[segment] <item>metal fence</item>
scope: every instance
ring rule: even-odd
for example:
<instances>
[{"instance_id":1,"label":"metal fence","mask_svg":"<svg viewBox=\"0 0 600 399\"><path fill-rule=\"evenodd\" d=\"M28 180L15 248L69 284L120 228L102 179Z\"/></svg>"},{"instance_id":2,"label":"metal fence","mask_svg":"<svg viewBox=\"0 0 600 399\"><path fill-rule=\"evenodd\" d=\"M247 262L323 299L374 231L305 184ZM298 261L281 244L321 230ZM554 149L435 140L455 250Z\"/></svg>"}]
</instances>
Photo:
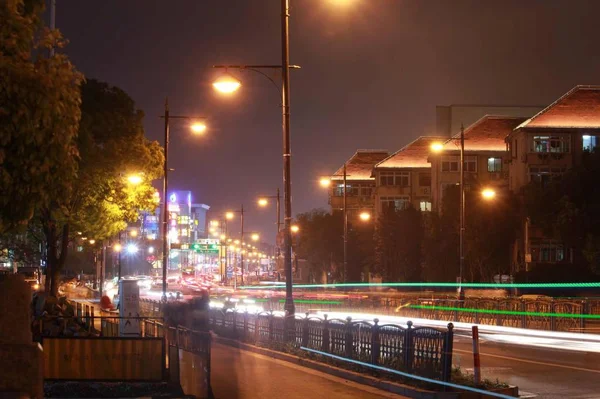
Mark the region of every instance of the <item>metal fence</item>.
<instances>
[{"instance_id":1,"label":"metal fence","mask_svg":"<svg viewBox=\"0 0 600 399\"><path fill-rule=\"evenodd\" d=\"M286 321L284 317L278 317L269 312L254 314L212 309L210 313L210 324L214 331L221 335L254 343L275 344L290 344L296 347L304 347L368 363L429 377L450 381L453 349L453 324L449 323L447 329L441 329L426 327L413 327L412 322L408 322L406 327L390 324L379 324L379 320L374 318L373 322L361 321L354 321L350 318L344 319L328 319L326 315L322 318L307 316L293 319L294 323L286 330Z\"/></svg>"}]
</instances>

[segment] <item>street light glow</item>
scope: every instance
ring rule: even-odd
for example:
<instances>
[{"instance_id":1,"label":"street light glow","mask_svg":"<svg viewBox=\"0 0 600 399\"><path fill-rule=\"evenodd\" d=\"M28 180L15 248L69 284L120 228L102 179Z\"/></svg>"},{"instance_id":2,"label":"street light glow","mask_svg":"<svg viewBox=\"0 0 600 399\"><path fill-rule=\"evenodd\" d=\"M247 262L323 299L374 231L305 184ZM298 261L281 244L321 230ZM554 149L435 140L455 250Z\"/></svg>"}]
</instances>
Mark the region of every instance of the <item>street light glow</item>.
<instances>
[{"instance_id":1,"label":"street light glow","mask_svg":"<svg viewBox=\"0 0 600 399\"><path fill-rule=\"evenodd\" d=\"M327 177L322 177L319 182L322 187L329 187L331 184L331 179Z\"/></svg>"},{"instance_id":2,"label":"street light glow","mask_svg":"<svg viewBox=\"0 0 600 399\"><path fill-rule=\"evenodd\" d=\"M290 229L292 233L298 233L300 229L298 225L291 225Z\"/></svg>"},{"instance_id":3,"label":"street light glow","mask_svg":"<svg viewBox=\"0 0 600 399\"><path fill-rule=\"evenodd\" d=\"M241 82L231 75L230 74L226 74L221 76L216 80L212 84L214 89L215 89L219 92L226 94L230 94L238 90L241 86Z\"/></svg>"},{"instance_id":4,"label":"street light glow","mask_svg":"<svg viewBox=\"0 0 600 399\"><path fill-rule=\"evenodd\" d=\"M371 219L371 215L370 213L365 211L360 213L359 218L363 221L369 221Z\"/></svg>"},{"instance_id":5,"label":"street light glow","mask_svg":"<svg viewBox=\"0 0 600 399\"><path fill-rule=\"evenodd\" d=\"M495 190L491 189L487 188L489 189L484 189L481 193L483 198L487 200L491 200L495 198L496 194Z\"/></svg>"},{"instance_id":6,"label":"street light glow","mask_svg":"<svg viewBox=\"0 0 600 399\"><path fill-rule=\"evenodd\" d=\"M122 249L122 245L119 243L117 243L113 245L113 251L116 252L120 252Z\"/></svg>"},{"instance_id":7,"label":"street light glow","mask_svg":"<svg viewBox=\"0 0 600 399\"><path fill-rule=\"evenodd\" d=\"M203 134L206 130L207 129L206 125L202 122L196 122L190 125L190 127L191 131L196 134Z\"/></svg>"},{"instance_id":8,"label":"street light glow","mask_svg":"<svg viewBox=\"0 0 600 399\"><path fill-rule=\"evenodd\" d=\"M226 239L226 235L225 234L221 234L220 237L221 240L225 240Z\"/></svg>"},{"instance_id":9,"label":"street light glow","mask_svg":"<svg viewBox=\"0 0 600 399\"><path fill-rule=\"evenodd\" d=\"M140 184L142 181L143 180L141 176L136 174L132 174L127 177L127 180L130 184L135 185Z\"/></svg>"},{"instance_id":10,"label":"street light glow","mask_svg":"<svg viewBox=\"0 0 600 399\"><path fill-rule=\"evenodd\" d=\"M133 244L128 244L126 249L128 254L134 254L138 252L138 248L137 245Z\"/></svg>"},{"instance_id":11,"label":"street light glow","mask_svg":"<svg viewBox=\"0 0 600 399\"><path fill-rule=\"evenodd\" d=\"M210 223L210 225L214 227L218 227L219 225L219 221L217 220L211 220Z\"/></svg>"},{"instance_id":12,"label":"street light glow","mask_svg":"<svg viewBox=\"0 0 600 399\"><path fill-rule=\"evenodd\" d=\"M254 232L251 236L251 239L254 241L258 241L260 237L259 234L255 233Z\"/></svg>"},{"instance_id":13,"label":"street light glow","mask_svg":"<svg viewBox=\"0 0 600 399\"><path fill-rule=\"evenodd\" d=\"M265 198L259 198L257 202L259 206L264 207L268 205L268 200Z\"/></svg>"},{"instance_id":14,"label":"street light glow","mask_svg":"<svg viewBox=\"0 0 600 399\"><path fill-rule=\"evenodd\" d=\"M230 211L228 212L226 212L225 215L226 219L230 220L234 218L234 213Z\"/></svg>"},{"instance_id":15,"label":"street light glow","mask_svg":"<svg viewBox=\"0 0 600 399\"><path fill-rule=\"evenodd\" d=\"M431 145L431 150L434 152L440 152L442 151L444 146L443 145L441 142L436 142L432 144Z\"/></svg>"},{"instance_id":16,"label":"street light glow","mask_svg":"<svg viewBox=\"0 0 600 399\"><path fill-rule=\"evenodd\" d=\"M92 245L95 244L95 240L93 239L91 239L87 242L90 242L88 243Z\"/></svg>"},{"instance_id":17,"label":"street light glow","mask_svg":"<svg viewBox=\"0 0 600 399\"><path fill-rule=\"evenodd\" d=\"M131 230L129 234L130 234L131 237L137 237L138 233L139 232L135 229L134 229L132 230Z\"/></svg>"},{"instance_id":18,"label":"street light glow","mask_svg":"<svg viewBox=\"0 0 600 399\"><path fill-rule=\"evenodd\" d=\"M154 252L154 247L150 246L149 248L148 246L148 253L153 254Z\"/></svg>"}]
</instances>

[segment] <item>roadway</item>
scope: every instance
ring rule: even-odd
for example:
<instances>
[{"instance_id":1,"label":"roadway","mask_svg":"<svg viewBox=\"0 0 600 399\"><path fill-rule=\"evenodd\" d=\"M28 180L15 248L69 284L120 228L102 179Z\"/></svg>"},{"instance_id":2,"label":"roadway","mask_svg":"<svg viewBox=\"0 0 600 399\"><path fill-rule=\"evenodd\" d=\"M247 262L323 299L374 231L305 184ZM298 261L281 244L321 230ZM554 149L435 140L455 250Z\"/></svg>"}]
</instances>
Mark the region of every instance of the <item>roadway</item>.
<instances>
[{"instance_id":1,"label":"roadway","mask_svg":"<svg viewBox=\"0 0 600 399\"><path fill-rule=\"evenodd\" d=\"M600 336L596 334L588 334L566 333L480 325L480 348L482 371L482 377L493 381L497 380L518 386L525 397L551 399L575 398L580 399L600 399ZM465 323L455 323L454 348L453 364L469 373L473 372L472 340L470 326ZM379 316L381 323L393 323L405 326L407 319L414 320L415 326L428 325L440 328L448 323L440 321L388 316ZM327 312L330 317L343 318L350 316L355 320L372 320L375 315L344 312Z\"/></svg>"},{"instance_id":2,"label":"roadway","mask_svg":"<svg viewBox=\"0 0 600 399\"><path fill-rule=\"evenodd\" d=\"M307 368L251 352L227 346L213 342L211 353L211 385L216 399L249 399L276 398L295 399L316 398L339 399L376 399L391 398L400 399L404 397L352 382Z\"/></svg>"}]
</instances>

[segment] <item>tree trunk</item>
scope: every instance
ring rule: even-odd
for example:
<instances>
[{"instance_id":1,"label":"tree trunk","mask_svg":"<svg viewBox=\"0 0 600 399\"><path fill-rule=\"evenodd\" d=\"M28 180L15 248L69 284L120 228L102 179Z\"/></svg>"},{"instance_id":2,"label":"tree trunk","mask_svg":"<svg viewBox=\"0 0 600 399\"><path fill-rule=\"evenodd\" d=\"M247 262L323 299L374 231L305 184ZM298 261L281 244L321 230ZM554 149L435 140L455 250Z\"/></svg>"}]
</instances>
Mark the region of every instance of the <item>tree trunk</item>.
<instances>
[{"instance_id":1,"label":"tree trunk","mask_svg":"<svg viewBox=\"0 0 600 399\"><path fill-rule=\"evenodd\" d=\"M47 255L46 264L47 272L45 288L49 295L57 297L58 293L60 274L65 262L68 249L69 237L69 227L66 223L62 228L60 239L57 230L56 225L54 221L50 221L45 226L44 230L46 237L46 243ZM59 245L60 247L60 255L59 252Z\"/></svg>"}]
</instances>

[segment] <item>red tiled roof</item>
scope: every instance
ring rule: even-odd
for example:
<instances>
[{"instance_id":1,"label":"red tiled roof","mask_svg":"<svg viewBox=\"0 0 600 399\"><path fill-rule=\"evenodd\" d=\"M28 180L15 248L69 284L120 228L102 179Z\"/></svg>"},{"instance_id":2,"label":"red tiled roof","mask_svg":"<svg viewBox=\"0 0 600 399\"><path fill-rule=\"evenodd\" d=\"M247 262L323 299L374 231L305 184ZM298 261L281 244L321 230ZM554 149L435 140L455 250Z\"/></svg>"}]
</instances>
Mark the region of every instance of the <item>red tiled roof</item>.
<instances>
[{"instance_id":1,"label":"red tiled roof","mask_svg":"<svg viewBox=\"0 0 600 399\"><path fill-rule=\"evenodd\" d=\"M371 173L374 166L376 164L388 156L390 154L385 150L367 150L359 149L346 163L346 170L347 180L372 180ZM332 177L332 179L341 180L343 173L343 166L336 171Z\"/></svg>"},{"instance_id":2,"label":"red tiled roof","mask_svg":"<svg viewBox=\"0 0 600 399\"><path fill-rule=\"evenodd\" d=\"M506 147L505 138L520 124L528 118L520 117L496 116L486 115L468 127L464 130L465 142L465 151L505 151ZM444 150L459 150L458 146L460 138L460 132L444 144Z\"/></svg>"},{"instance_id":3,"label":"red tiled roof","mask_svg":"<svg viewBox=\"0 0 600 399\"><path fill-rule=\"evenodd\" d=\"M431 166L427 159L431 149L431 145L436 142L445 142L449 138L446 136L421 136L401 149L377 164L374 168L428 168Z\"/></svg>"},{"instance_id":4,"label":"red tiled roof","mask_svg":"<svg viewBox=\"0 0 600 399\"><path fill-rule=\"evenodd\" d=\"M520 125L519 128L600 128L600 86L588 86L580 85L575 87L565 94L560 98L540 112Z\"/></svg>"}]
</instances>

